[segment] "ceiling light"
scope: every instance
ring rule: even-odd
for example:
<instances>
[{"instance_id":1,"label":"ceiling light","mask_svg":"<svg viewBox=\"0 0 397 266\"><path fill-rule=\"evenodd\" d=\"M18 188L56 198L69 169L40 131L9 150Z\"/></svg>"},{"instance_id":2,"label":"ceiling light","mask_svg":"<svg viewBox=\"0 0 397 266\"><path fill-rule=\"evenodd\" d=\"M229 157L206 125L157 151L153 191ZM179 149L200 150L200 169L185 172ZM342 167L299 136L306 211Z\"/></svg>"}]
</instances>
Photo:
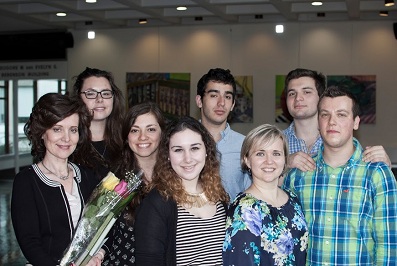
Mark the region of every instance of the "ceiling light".
<instances>
[{"instance_id":1,"label":"ceiling light","mask_svg":"<svg viewBox=\"0 0 397 266\"><path fill-rule=\"evenodd\" d=\"M284 31L284 26L282 25L276 25L275 28L275 32L278 33L283 33Z\"/></svg>"},{"instance_id":2,"label":"ceiling light","mask_svg":"<svg viewBox=\"0 0 397 266\"><path fill-rule=\"evenodd\" d=\"M95 31L88 31L88 39L95 39Z\"/></svg>"},{"instance_id":3,"label":"ceiling light","mask_svg":"<svg viewBox=\"0 0 397 266\"><path fill-rule=\"evenodd\" d=\"M96 0L85 0L86 3L96 3Z\"/></svg>"},{"instance_id":4,"label":"ceiling light","mask_svg":"<svg viewBox=\"0 0 397 266\"><path fill-rule=\"evenodd\" d=\"M387 17L388 15L388 11L379 11L379 16Z\"/></svg>"},{"instance_id":5,"label":"ceiling light","mask_svg":"<svg viewBox=\"0 0 397 266\"><path fill-rule=\"evenodd\" d=\"M146 24L147 23L147 19L139 19L139 24Z\"/></svg>"},{"instance_id":6,"label":"ceiling light","mask_svg":"<svg viewBox=\"0 0 397 266\"><path fill-rule=\"evenodd\" d=\"M187 7L183 6L180 6L176 8L178 11L182 11L187 10Z\"/></svg>"},{"instance_id":7,"label":"ceiling light","mask_svg":"<svg viewBox=\"0 0 397 266\"><path fill-rule=\"evenodd\" d=\"M311 5L316 6L321 6L323 3L320 1L313 1L311 4Z\"/></svg>"},{"instance_id":8,"label":"ceiling light","mask_svg":"<svg viewBox=\"0 0 397 266\"><path fill-rule=\"evenodd\" d=\"M56 12L56 16L61 17L65 17L67 14L63 12L58 12L57 14Z\"/></svg>"},{"instance_id":9,"label":"ceiling light","mask_svg":"<svg viewBox=\"0 0 397 266\"><path fill-rule=\"evenodd\" d=\"M385 0L385 4L384 5L388 7L390 6L394 6L394 0Z\"/></svg>"}]
</instances>

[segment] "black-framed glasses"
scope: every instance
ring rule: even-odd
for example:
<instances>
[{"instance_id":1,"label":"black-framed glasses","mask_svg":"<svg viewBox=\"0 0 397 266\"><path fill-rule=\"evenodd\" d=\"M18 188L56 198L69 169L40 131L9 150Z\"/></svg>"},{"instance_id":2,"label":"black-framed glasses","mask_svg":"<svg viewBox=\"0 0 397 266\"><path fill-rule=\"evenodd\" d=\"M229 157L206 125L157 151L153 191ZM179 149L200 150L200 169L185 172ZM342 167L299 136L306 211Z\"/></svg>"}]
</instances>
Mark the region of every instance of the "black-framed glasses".
<instances>
[{"instance_id":1,"label":"black-framed glasses","mask_svg":"<svg viewBox=\"0 0 397 266\"><path fill-rule=\"evenodd\" d=\"M98 95L99 93L103 99L109 99L113 97L113 91L111 90L103 90L99 92L94 90L86 90L88 91L81 92L81 94L85 94L85 97L88 99L96 99Z\"/></svg>"}]
</instances>

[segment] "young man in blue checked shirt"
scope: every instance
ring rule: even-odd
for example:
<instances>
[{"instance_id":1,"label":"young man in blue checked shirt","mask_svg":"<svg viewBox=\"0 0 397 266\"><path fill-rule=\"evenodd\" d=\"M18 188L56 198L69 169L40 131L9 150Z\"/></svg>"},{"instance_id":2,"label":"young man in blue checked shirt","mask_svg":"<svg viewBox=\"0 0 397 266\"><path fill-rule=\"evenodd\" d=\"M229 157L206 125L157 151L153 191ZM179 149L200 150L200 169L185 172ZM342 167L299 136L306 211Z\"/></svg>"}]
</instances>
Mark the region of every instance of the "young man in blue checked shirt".
<instances>
[{"instance_id":1,"label":"young man in blue checked shirt","mask_svg":"<svg viewBox=\"0 0 397 266\"><path fill-rule=\"evenodd\" d=\"M318 149L322 143L322 139L318 131L317 110L318 101L326 86L326 79L324 75L316 71L307 69L298 68L288 72L285 81L286 104L290 114L294 119L288 128L284 132L288 139L290 156L288 168L298 168L304 171L314 170L315 166L312 155L317 154ZM390 166L391 162L383 147L379 146L369 146L365 148L363 159L367 162L385 162Z\"/></svg>"},{"instance_id":2,"label":"young man in blue checked shirt","mask_svg":"<svg viewBox=\"0 0 397 266\"><path fill-rule=\"evenodd\" d=\"M236 82L229 70L218 68L208 70L208 73L204 74L198 82L197 86L196 105L200 108L201 116L201 122L213 137L217 144L217 148L221 155L220 162L220 174L222 179L222 183L227 193L229 194L231 201L235 198L238 193L243 191L250 186L251 182L250 176L241 170L240 155L241 147L245 136L233 130L227 122L227 119L235 104L236 90Z\"/></svg>"},{"instance_id":3,"label":"young man in blue checked shirt","mask_svg":"<svg viewBox=\"0 0 397 266\"><path fill-rule=\"evenodd\" d=\"M364 162L363 157L363 150L360 144L353 136L353 131L359 128L359 106L353 95L347 91L337 87L329 87L320 98L318 108L318 118L319 130L323 143L314 159L315 165L315 170L303 171L296 168L290 171L284 182L284 187L296 193L302 204L309 229L309 236L307 260L307 265L397 265L397 188L396 181L388 165L382 162Z\"/></svg>"}]
</instances>

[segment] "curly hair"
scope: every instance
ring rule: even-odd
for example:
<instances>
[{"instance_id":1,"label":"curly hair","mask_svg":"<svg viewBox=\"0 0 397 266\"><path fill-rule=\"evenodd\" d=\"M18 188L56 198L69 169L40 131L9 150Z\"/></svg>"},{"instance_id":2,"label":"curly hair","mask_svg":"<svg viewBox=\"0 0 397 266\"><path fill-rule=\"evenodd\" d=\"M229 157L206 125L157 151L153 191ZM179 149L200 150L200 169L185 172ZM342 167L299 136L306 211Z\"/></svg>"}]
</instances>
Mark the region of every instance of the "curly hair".
<instances>
[{"instance_id":1,"label":"curly hair","mask_svg":"<svg viewBox=\"0 0 397 266\"><path fill-rule=\"evenodd\" d=\"M128 142L128 137L132 127L139 116L146 114L152 114L156 119L160 127L161 131L161 140L163 137L166 125L166 120L161 110L158 105L152 102L146 102L135 105L129 109L124 119L121 132L122 132L122 138L124 141L123 147L121 153L121 157L115 171L117 176L121 178L124 177L127 172L135 170L140 169L139 162L134 153L131 149ZM134 221L135 212L140 203L149 191L146 185L142 184L142 186L137 195L133 199L129 205L128 212L127 221ZM145 178L143 175L142 177L144 180Z\"/></svg>"},{"instance_id":2,"label":"curly hair","mask_svg":"<svg viewBox=\"0 0 397 266\"><path fill-rule=\"evenodd\" d=\"M181 178L176 173L172 167L171 163L168 159L169 155L169 148L170 140L175 134L188 129L199 134L203 140L206 151L205 165L200 174L199 181L208 200L215 203L219 201L228 202L229 198L221 183L221 178L219 172L219 167L218 152L216 148L216 144L212 136L202 124L194 118L186 116L174 121L168 126L164 137L160 145L157 162L154 169L154 174L152 183L150 185L156 188L165 199L171 198L179 204L192 204L188 199L186 191L184 189Z\"/></svg>"},{"instance_id":3,"label":"curly hair","mask_svg":"<svg viewBox=\"0 0 397 266\"><path fill-rule=\"evenodd\" d=\"M214 69L210 69L207 74L203 75L200 79L197 84L197 95L198 95L202 98L203 98L207 84L211 81L228 85L231 85L233 89L233 102L235 101L236 91L236 82L234 78L229 69L225 70L226 69L216 68Z\"/></svg>"},{"instance_id":4,"label":"curly hair","mask_svg":"<svg viewBox=\"0 0 397 266\"><path fill-rule=\"evenodd\" d=\"M46 148L42 139L42 135L49 129L53 127L57 123L74 114L78 114L79 118L78 133L79 131L79 139L75 150L70 158L73 159L79 158L83 161L90 157L89 155L94 156L90 143L91 139L91 133L89 129L91 120L91 115L85 106L81 106L78 101L74 100L66 95L55 93L50 93L43 95L33 107L29 118L24 127L24 131L31 145L31 153L34 163L40 162L44 157L46 153Z\"/></svg>"},{"instance_id":5,"label":"curly hair","mask_svg":"<svg viewBox=\"0 0 397 266\"><path fill-rule=\"evenodd\" d=\"M249 171L249 168L245 162L245 158L247 158L252 150L259 145L263 145L265 146L270 145L276 141L277 139L281 139L283 143L283 149L285 161L285 166L283 170L282 174L286 173L287 169L289 153L288 145L288 141L286 137L283 133L277 126L268 124L263 124L251 130L246 136L243 142L241 150L240 159L241 167L243 171Z\"/></svg>"},{"instance_id":6,"label":"curly hair","mask_svg":"<svg viewBox=\"0 0 397 266\"><path fill-rule=\"evenodd\" d=\"M116 85L112 73L107 71L94 68L85 67L87 68L77 76L74 77L75 81L72 92L72 96L79 96L80 102L81 104L85 105L81 98L81 90L83 86L86 79L92 77L101 77L105 78L109 81L111 88L113 92L113 108L111 113L106 120L106 124L105 128L104 139L107 147L108 157L110 161L110 165L114 165L114 164L120 155L120 151L123 145L123 141L121 137L121 130L120 126L122 123L125 112L125 101L123 95L121 91Z\"/></svg>"}]
</instances>

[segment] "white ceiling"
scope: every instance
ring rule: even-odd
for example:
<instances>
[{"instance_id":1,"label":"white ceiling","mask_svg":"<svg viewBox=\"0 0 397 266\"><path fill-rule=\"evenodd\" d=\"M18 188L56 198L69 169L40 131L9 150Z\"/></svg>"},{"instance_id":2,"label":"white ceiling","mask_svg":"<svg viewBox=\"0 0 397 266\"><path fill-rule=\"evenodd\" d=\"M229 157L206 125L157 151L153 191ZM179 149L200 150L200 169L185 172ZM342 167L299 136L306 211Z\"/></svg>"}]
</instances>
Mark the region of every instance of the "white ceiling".
<instances>
[{"instance_id":1,"label":"white ceiling","mask_svg":"<svg viewBox=\"0 0 397 266\"><path fill-rule=\"evenodd\" d=\"M348 21L397 20L397 7L384 7L384 0L324 0L322 6L312 6L311 1L305 0L97 0L97 3L90 4L82 0L43 0L39 1L27 0L0 0L0 32L40 30L59 29L76 29L123 28L161 26L196 25L205 24L226 24L280 22ZM385 10L389 11L389 17L380 17L378 12ZM139 25L138 20L145 17L149 22L144 25ZM187 11L177 11L176 6L187 6ZM67 12L67 17L56 17L57 12ZM325 16L318 15L323 12Z\"/></svg>"}]
</instances>

